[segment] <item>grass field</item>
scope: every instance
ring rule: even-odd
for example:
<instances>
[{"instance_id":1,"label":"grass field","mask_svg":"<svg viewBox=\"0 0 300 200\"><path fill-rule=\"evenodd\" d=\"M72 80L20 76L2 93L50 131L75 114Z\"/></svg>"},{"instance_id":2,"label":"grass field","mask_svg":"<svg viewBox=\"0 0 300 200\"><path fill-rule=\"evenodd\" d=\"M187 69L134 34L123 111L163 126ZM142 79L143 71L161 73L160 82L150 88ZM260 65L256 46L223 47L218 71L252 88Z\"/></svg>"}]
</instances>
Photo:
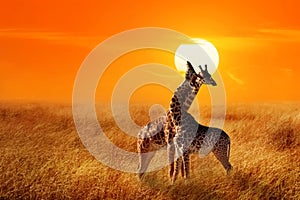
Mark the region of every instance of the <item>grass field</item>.
<instances>
[{"instance_id":1,"label":"grass field","mask_svg":"<svg viewBox=\"0 0 300 200\"><path fill-rule=\"evenodd\" d=\"M31 199L64 199L68 198L77 199L214 199L300 199L300 104L259 104L255 105L243 104L228 106L224 129L231 138L231 154L230 161L235 169L227 177L223 168L212 155L201 159L196 155L192 155L191 178L189 183L185 185L181 177L172 187L167 176L167 167L161 170L148 173L143 182L139 183L135 174L124 173L110 168L95 159L84 147L76 131L73 120L71 106L65 105L6 103L0 103L0 199L14 199L18 198ZM102 127L112 141L118 146L131 151L136 151L136 139L121 133L113 119L108 108L100 107L98 111L99 120ZM148 121L148 106L135 105L130 109L133 119L137 124L142 125ZM210 118L209 108L202 107L201 123L207 124Z\"/></svg>"}]
</instances>

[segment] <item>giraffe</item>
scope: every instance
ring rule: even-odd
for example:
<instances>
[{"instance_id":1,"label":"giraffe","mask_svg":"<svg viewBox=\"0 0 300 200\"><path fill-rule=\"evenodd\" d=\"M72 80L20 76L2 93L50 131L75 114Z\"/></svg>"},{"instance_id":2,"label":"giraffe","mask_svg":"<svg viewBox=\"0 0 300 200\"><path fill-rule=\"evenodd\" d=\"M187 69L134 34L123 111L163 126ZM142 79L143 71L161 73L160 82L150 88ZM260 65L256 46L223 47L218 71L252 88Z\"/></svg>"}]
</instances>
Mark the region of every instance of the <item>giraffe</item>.
<instances>
[{"instance_id":1,"label":"giraffe","mask_svg":"<svg viewBox=\"0 0 300 200\"><path fill-rule=\"evenodd\" d=\"M216 83L207 70L207 65L205 65L205 69L200 68L200 74L199 79L197 83L198 87L196 89L198 90L192 90L188 95L185 91L188 89L185 87L190 87L195 83L192 81L187 83L183 82L177 89L174 93L171 99L169 108L166 116L167 118L165 122L164 131L165 135L165 139L167 143L168 158L169 162L169 175L173 184L174 170L174 162L175 148L173 140L176 134L176 129L179 125L181 117L180 115L183 111L187 112L188 108L186 107L188 106L187 102L193 101L198 92L198 91L202 84L211 85L216 86ZM186 176L185 172L184 165L182 165L181 172L182 172L182 176ZM177 165L178 168L178 162Z\"/></svg>"},{"instance_id":2,"label":"giraffe","mask_svg":"<svg viewBox=\"0 0 300 200\"><path fill-rule=\"evenodd\" d=\"M232 167L229 161L230 147L230 139L228 135L222 130L217 128L209 127L204 126L198 123L191 114L189 114L185 108L185 102L183 101L184 97L182 97L180 92L176 91L173 96L170 103L168 119L166 121L168 122L168 126L164 126L166 127L165 133L172 132L167 135L168 139L167 141L170 148L169 155L168 155L171 160L176 156L175 168L170 173L172 185L174 183L177 177L179 171L178 170L180 163L180 158L184 166L180 169L183 171L184 177L187 180L189 177L189 154L199 152L205 156L212 152L213 152L215 156L221 163L225 169L228 174ZM206 84L216 86L216 82L206 82ZM207 67L204 71L207 73Z\"/></svg>"},{"instance_id":3,"label":"giraffe","mask_svg":"<svg viewBox=\"0 0 300 200\"><path fill-rule=\"evenodd\" d=\"M150 122L139 131L138 136L137 146L139 157L139 170L138 168L139 178L141 179L155 153L154 152L159 149L166 146L165 136L164 131L164 127L166 119L166 114ZM187 93L191 93L194 90L196 91L199 86L195 81L196 80L198 76L194 70L194 69L190 62L187 61L187 69L184 82L192 81L192 80L196 83L192 84L194 85L194 89L192 87L188 88Z\"/></svg>"},{"instance_id":4,"label":"giraffe","mask_svg":"<svg viewBox=\"0 0 300 200\"><path fill-rule=\"evenodd\" d=\"M139 131L138 135L137 148L139 156L139 166L138 170L139 178L142 178L151 160L155 154L155 150L157 150L163 147L167 146L167 139L166 135L164 131L167 130L165 127L168 123L166 121L170 112L167 110L166 114L150 122ZM184 108L188 110L196 95L197 94L202 83L202 82L198 80L206 80L206 82L210 82L214 81L208 73L206 73L201 69L202 73L196 74L193 67L190 62L187 62L187 69L185 79L177 89L177 91L180 90L181 96L190 98L186 98L184 103L185 107ZM170 175L173 175L174 165L174 157L170 163Z\"/></svg>"}]
</instances>

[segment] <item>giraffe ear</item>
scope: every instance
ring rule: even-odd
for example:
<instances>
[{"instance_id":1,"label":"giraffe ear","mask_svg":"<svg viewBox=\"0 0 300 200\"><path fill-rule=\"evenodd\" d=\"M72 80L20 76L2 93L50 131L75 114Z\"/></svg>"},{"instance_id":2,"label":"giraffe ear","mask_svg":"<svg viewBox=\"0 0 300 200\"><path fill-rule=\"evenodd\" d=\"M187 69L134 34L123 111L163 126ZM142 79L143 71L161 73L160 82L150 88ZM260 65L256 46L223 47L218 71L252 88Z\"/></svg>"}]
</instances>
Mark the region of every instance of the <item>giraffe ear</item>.
<instances>
[{"instance_id":1,"label":"giraffe ear","mask_svg":"<svg viewBox=\"0 0 300 200\"><path fill-rule=\"evenodd\" d=\"M198 76L199 77L202 79L204 78L202 72L201 71L197 74Z\"/></svg>"},{"instance_id":2,"label":"giraffe ear","mask_svg":"<svg viewBox=\"0 0 300 200\"><path fill-rule=\"evenodd\" d=\"M207 65L205 63L205 70L207 73Z\"/></svg>"}]
</instances>

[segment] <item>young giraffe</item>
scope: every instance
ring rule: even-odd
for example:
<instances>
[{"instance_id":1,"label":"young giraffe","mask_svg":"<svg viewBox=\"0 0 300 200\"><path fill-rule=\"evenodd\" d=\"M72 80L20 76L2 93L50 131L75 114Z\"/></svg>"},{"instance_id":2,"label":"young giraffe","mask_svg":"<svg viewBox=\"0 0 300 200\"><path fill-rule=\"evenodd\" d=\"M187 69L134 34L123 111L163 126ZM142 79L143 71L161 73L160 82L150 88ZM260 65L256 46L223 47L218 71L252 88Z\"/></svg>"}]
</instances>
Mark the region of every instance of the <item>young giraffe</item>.
<instances>
[{"instance_id":1,"label":"young giraffe","mask_svg":"<svg viewBox=\"0 0 300 200\"><path fill-rule=\"evenodd\" d=\"M168 123L166 123L166 119L171 117L167 117L170 113L168 110L165 115L162 116L157 119L150 122L138 133L138 138L137 147L139 155L139 163L140 163L138 171L139 173L139 178L143 178L142 177L155 153L155 151L167 145L168 135L173 131L165 128ZM192 65L187 61L187 69L185 79L181 85L177 89L177 93L180 93L184 100L185 109L188 110L196 95L199 89L203 82L214 82L209 73L203 71L198 74L196 74ZM174 169L174 157L169 159L170 163L170 177L172 177ZM174 152L174 146L168 146L168 151L173 150ZM168 134L165 134L164 130L168 130ZM183 168L182 170L182 176L183 174Z\"/></svg>"},{"instance_id":2,"label":"young giraffe","mask_svg":"<svg viewBox=\"0 0 300 200\"><path fill-rule=\"evenodd\" d=\"M168 120L170 127L165 126L170 129L173 134L168 135L172 137L172 139L169 138L169 143L173 138L173 143L175 151L169 151L170 155L169 156L172 160L174 157L174 153L176 156L175 168L171 180L173 184L176 179L178 174L178 170L181 157L183 164L183 168L185 176L185 180L189 178L189 154L196 153L200 151L202 155L207 155L211 152L213 152L215 156L221 163L225 169L227 173L227 175L232 168L232 166L229 162L230 146L230 138L223 130L216 128L203 126L196 121L192 115L188 113L182 100L182 97L175 92L170 103L170 107L169 109L170 113ZM217 83L212 83L211 85L215 86ZM208 73L206 67L205 71ZM168 130L164 131L167 132Z\"/></svg>"},{"instance_id":3,"label":"young giraffe","mask_svg":"<svg viewBox=\"0 0 300 200\"><path fill-rule=\"evenodd\" d=\"M167 120L166 114L150 122L139 131L138 136L137 146L139 157L139 167L138 171L140 180L142 178L150 162L154 155L156 150L166 146L167 142L166 141L164 130L165 130L164 126L166 125L166 118ZM200 87L200 82L197 81L201 75L196 73L193 67L190 62L187 62L187 69L184 82L182 83L180 87L183 85L186 86L186 90L182 90L182 96L189 96L190 98L185 98L185 108L188 110L192 102ZM171 164L173 165L174 159ZM174 169L174 167L171 168Z\"/></svg>"}]
</instances>

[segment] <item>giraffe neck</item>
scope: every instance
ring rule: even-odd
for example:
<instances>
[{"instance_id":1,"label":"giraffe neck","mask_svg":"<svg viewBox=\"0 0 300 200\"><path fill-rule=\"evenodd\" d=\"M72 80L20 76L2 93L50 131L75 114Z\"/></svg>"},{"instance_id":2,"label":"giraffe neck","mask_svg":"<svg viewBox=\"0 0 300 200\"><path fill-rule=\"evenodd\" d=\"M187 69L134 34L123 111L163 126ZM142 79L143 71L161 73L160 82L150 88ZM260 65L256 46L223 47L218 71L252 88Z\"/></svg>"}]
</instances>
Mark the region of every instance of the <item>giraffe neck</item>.
<instances>
[{"instance_id":1,"label":"giraffe neck","mask_svg":"<svg viewBox=\"0 0 300 200\"><path fill-rule=\"evenodd\" d=\"M187 111L190 107L202 84L201 83L195 86L191 86L189 81L188 80L184 80L181 85L177 88L173 95L172 99L170 103L170 109L171 113L177 116L178 115L183 111Z\"/></svg>"}]
</instances>

